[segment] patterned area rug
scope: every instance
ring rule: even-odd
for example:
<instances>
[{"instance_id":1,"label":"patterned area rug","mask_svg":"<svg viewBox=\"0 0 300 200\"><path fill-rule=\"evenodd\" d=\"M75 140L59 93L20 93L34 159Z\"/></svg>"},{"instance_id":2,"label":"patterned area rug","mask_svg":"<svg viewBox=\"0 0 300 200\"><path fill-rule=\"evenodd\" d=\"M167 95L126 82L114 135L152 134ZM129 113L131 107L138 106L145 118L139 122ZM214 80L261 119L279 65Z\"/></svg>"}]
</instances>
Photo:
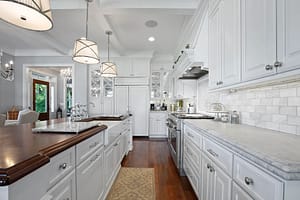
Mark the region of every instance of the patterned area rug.
<instances>
[{"instance_id":1,"label":"patterned area rug","mask_svg":"<svg viewBox=\"0 0 300 200\"><path fill-rule=\"evenodd\" d=\"M107 200L155 200L155 187L154 172L154 168L128 168L122 167L108 195Z\"/></svg>"}]
</instances>

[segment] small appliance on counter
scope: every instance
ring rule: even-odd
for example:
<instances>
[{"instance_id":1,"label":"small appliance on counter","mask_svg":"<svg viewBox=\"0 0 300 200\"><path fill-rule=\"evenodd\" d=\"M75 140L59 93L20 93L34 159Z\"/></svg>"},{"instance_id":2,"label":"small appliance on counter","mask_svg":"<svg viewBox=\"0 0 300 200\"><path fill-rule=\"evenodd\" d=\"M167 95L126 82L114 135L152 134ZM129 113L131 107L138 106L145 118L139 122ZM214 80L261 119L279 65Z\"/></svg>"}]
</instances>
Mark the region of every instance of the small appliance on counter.
<instances>
[{"instance_id":1,"label":"small appliance on counter","mask_svg":"<svg viewBox=\"0 0 300 200\"><path fill-rule=\"evenodd\" d=\"M152 103L150 105L150 110L155 110L155 105L156 104Z\"/></svg>"}]
</instances>

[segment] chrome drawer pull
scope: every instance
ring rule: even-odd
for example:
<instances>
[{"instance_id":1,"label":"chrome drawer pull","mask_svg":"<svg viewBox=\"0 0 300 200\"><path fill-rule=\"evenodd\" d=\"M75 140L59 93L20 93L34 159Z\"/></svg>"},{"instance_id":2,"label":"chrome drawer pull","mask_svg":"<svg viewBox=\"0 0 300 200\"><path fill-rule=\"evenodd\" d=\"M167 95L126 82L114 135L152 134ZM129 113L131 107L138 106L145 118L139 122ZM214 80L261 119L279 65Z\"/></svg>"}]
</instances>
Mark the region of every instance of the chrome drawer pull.
<instances>
[{"instance_id":1,"label":"chrome drawer pull","mask_svg":"<svg viewBox=\"0 0 300 200\"><path fill-rule=\"evenodd\" d=\"M90 149L96 147L99 143L100 142L95 142L89 146Z\"/></svg>"},{"instance_id":2,"label":"chrome drawer pull","mask_svg":"<svg viewBox=\"0 0 300 200\"><path fill-rule=\"evenodd\" d=\"M207 169L210 169L212 166L209 164L207 164Z\"/></svg>"},{"instance_id":3,"label":"chrome drawer pull","mask_svg":"<svg viewBox=\"0 0 300 200\"><path fill-rule=\"evenodd\" d=\"M252 178L246 177L245 176L244 180L247 186L248 185L252 185L254 182Z\"/></svg>"},{"instance_id":4,"label":"chrome drawer pull","mask_svg":"<svg viewBox=\"0 0 300 200\"><path fill-rule=\"evenodd\" d=\"M218 154L216 153L211 149L207 149L207 150L212 156L217 157L218 157Z\"/></svg>"},{"instance_id":5,"label":"chrome drawer pull","mask_svg":"<svg viewBox=\"0 0 300 200\"><path fill-rule=\"evenodd\" d=\"M187 135L193 138L195 136L193 135L192 134L188 132L187 134L189 134Z\"/></svg>"},{"instance_id":6,"label":"chrome drawer pull","mask_svg":"<svg viewBox=\"0 0 300 200\"><path fill-rule=\"evenodd\" d=\"M215 172L215 170L212 166L210 168L210 172Z\"/></svg>"},{"instance_id":7,"label":"chrome drawer pull","mask_svg":"<svg viewBox=\"0 0 300 200\"><path fill-rule=\"evenodd\" d=\"M67 168L67 163L64 163L60 165L59 168L60 169L64 170L65 169Z\"/></svg>"}]
</instances>

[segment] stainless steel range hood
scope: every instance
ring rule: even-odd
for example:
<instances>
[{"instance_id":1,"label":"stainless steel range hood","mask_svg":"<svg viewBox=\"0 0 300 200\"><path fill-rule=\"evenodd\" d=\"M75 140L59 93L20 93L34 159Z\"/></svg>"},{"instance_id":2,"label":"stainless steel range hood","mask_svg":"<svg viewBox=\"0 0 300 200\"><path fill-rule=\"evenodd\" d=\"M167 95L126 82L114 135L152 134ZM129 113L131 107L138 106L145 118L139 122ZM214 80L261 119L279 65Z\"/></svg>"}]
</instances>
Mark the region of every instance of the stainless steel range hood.
<instances>
[{"instance_id":1,"label":"stainless steel range hood","mask_svg":"<svg viewBox=\"0 0 300 200\"><path fill-rule=\"evenodd\" d=\"M195 65L190 67L182 74L182 76L178 78L181 79L198 79L203 76L207 74L208 74L208 68L206 68L200 65L199 66Z\"/></svg>"}]
</instances>

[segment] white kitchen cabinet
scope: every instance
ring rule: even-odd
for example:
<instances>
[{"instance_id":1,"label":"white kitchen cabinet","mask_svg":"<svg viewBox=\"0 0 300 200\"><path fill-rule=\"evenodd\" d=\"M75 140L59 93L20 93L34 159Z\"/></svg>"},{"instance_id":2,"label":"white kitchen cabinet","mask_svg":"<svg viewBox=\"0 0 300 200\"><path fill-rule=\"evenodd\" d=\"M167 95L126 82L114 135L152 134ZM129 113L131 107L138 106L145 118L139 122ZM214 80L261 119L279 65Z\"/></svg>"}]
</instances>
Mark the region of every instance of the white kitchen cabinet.
<instances>
[{"instance_id":1,"label":"white kitchen cabinet","mask_svg":"<svg viewBox=\"0 0 300 200\"><path fill-rule=\"evenodd\" d=\"M204 155L203 154L202 161L202 194L203 194L202 199L207 199L230 200L231 198L231 183L232 181L230 177L226 174L216 165L208 158Z\"/></svg>"},{"instance_id":2,"label":"white kitchen cabinet","mask_svg":"<svg viewBox=\"0 0 300 200\"><path fill-rule=\"evenodd\" d=\"M241 49L240 38L241 33L240 28L240 0L220 0L213 4L215 9L210 8L209 19L209 51L208 66L210 71L209 76L209 80L210 88L213 89L234 84L240 82L241 78L240 67L240 53Z\"/></svg>"},{"instance_id":3,"label":"white kitchen cabinet","mask_svg":"<svg viewBox=\"0 0 300 200\"><path fill-rule=\"evenodd\" d=\"M175 91L176 89L176 96L178 99L183 98L187 98L191 99L196 97L197 83L197 81L195 80L187 80L177 79L176 82Z\"/></svg>"},{"instance_id":4,"label":"white kitchen cabinet","mask_svg":"<svg viewBox=\"0 0 300 200\"><path fill-rule=\"evenodd\" d=\"M150 74L150 59L148 58L135 58L125 57L121 57L119 58L115 58L113 59L117 66L117 76L123 77L127 77L144 76L149 76Z\"/></svg>"},{"instance_id":5,"label":"white kitchen cabinet","mask_svg":"<svg viewBox=\"0 0 300 200\"><path fill-rule=\"evenodd\" d=\"M116 86L115 89L115 114L126 113L128 112L132 114L132 132L133 136L148 136L149 106L149 86L145 85L145 86L140 85L142 86Z\"/></svg>"},{"instance_id":6,"label":"white kitchen cabinet","mask_svg":"<svg viewBox=\"0 0 300 200\"><path fill-rule=\"evenodd\" d=\"M299 22L300 16L300 0L277 0L277 52L278 56L277 60L282 63L282 66L277 68L278 72L282 72L286 71L300 68L300 21Z\"/></svg>"},{"instance_id":7,"label":"white kitchen cabinet","mask_svg":"<svg viewBox=\"0 0 300 200\"><path fill-rule=\"evenodd\" d=\"M92 199L96 200L100 198L101 197L104 190L104 181L103 179L104 175L104 171L103 148L104 147L100 148L91 155L77 167L77 200Z\"/></svg>"},{"instance_id":8,"label":"white kitchen cabinet","mask_svg":"<svg viewBox=\"0 0 300 200\"><path fill-rule=\"evenodd\" d=\"M241 5L242 43L242 77L243 81L255 79L274 74L276 73L276 71L273 66L273 65L276 60L276 0L241 0Z\"/></svg>"},{"instance_id":9,"label":"white kitchen cabinet","mask_svg":"<svg viewBox=\"0 0 300 200\"><path fill-rule=\"evenodd\" d=\"M167 136L167 128L166 124L167 114L166 112L150 112L150 121L149 128L150 126L149 135L151 137L166 138Z\"/></svg>"},{"instance_id":10,"label":"white kitchen cabinet","mask_svg":"<svg viewBox=\"0 0 300 200\"><path fill-rule=\"evenodd\" d=\"M66 176L57 184L46 193L41 200L75 200L76 198L76 185L75 170L74 170ZM77 199L81 199L79 198L77 197Z\"/></svg>"},{"instance_id":11,"label":"white kitchen cabinet","mask_svg":"<svg viewBox=\"0 0 300 200\"><path fill-rule=\"evenodd\" d=\"M254 200L253 198L237 185L238 184L233 183L232 194L232 200Z\"/></svg>"}]
</instances>

